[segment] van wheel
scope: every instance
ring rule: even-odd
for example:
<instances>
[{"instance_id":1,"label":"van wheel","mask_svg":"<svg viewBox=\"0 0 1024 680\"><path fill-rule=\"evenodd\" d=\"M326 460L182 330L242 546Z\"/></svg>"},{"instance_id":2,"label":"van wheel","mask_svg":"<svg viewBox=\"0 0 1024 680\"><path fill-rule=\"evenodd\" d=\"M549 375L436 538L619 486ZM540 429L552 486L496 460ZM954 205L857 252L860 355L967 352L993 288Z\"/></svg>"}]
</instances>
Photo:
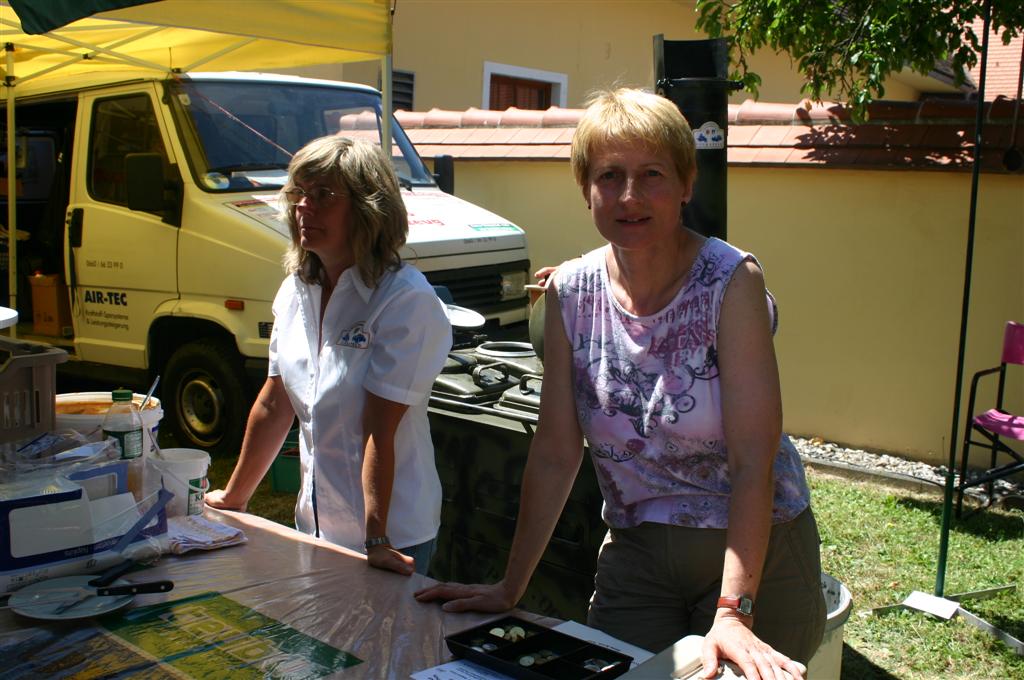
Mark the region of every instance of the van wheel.
<instances>
[{"instance_id":1,"label":"van wheel","mask_svg":"<svg viewBox=\"0 0 1024 680\"><path fill-rule=\"evenodd\" d=\"M235 349L222 340L205 339L185 344L175 351L166 365L162 405L166 412L165 421L181 446L199 448L214 454L237 456L240 451L248 402L241 357Z\"/></svg>"}]
</instances>

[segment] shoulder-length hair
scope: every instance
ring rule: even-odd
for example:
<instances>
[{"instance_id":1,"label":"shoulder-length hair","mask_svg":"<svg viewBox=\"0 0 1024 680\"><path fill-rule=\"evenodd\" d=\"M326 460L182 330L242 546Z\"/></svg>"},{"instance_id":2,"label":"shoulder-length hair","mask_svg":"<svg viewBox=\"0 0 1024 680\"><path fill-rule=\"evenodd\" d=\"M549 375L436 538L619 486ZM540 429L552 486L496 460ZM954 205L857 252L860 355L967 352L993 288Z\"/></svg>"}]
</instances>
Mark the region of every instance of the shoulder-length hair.
<instances>
[{"instance_id":1,"label":"shoulder-length hair","mask_svg":"<svg viewBox=\"0 0 1024 680\"><path fill-rule=\"evenodd\" d=\"M337 136L326 136L311 141L294 155L289 165L288 180L281 194L296 187L296 180L306 184L320 183L346 196L350 204L351 230L350 243L359 275L366 286L375 286L387 270L399 268L401 262L400 249L405 244L408 233L408 219L397 177L390 161L376 143ZM297 273L303 282L324 284L326 273L318 255L301 247L295 207L282 199L284 216L290 232L291 244L283 259L287 273Z\"/></svg>"}]
</instances>

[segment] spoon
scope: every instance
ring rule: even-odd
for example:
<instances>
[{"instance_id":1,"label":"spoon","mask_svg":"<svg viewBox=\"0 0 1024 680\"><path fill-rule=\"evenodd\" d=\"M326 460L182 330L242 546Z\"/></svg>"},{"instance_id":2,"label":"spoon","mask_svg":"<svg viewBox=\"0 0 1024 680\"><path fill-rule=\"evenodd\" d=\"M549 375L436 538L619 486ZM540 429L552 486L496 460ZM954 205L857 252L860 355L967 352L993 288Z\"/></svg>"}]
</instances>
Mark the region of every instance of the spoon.
<instances>
[{"instance_id":1,"label":"spoon","mask_svg":"<svg viewBox=\"0 0 1024 680\"><path fill-rule=\"evenodd\" d=\"M147 404L151 398L155 390L159 383L160 379L159 373L155 378L145 397L142 401L139 408L140 412L144 410Z\"/></svg>"}]
</instances>

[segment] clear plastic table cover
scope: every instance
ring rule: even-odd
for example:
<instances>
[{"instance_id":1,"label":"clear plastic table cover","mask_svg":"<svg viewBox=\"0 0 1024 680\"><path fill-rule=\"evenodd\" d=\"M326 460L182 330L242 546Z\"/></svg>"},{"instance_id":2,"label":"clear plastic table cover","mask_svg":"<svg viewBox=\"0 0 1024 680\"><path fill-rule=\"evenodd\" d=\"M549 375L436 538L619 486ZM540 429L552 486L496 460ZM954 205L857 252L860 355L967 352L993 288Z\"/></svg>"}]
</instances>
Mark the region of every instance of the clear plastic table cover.
<instances>
[{"instance_id":1,"label":"clear plastic table cover","mask_svg":"<svg viewBox=\"0 0 1024 680\"><path fill-rule=\"evenodd\" d=\"M248 543L223 549L164 556L153 567L125 575L130 582L171 579L176 587L167 594L138 595L130 607L99 619L71 622L44 622L22 618L6 608L0 609L0 652L4 678L50 678L136 675L140 677L271 677L408 678L411 673L451 660L443 637L499 616L494 614L444 613L438 604L418 604L412 593L433 580L417 575L407 577L368 567L363 556L253 515L206 509L207 518L244 529ZM558 621L516 611L516 615L551 626Z\"/></svg>"}]
</instances>

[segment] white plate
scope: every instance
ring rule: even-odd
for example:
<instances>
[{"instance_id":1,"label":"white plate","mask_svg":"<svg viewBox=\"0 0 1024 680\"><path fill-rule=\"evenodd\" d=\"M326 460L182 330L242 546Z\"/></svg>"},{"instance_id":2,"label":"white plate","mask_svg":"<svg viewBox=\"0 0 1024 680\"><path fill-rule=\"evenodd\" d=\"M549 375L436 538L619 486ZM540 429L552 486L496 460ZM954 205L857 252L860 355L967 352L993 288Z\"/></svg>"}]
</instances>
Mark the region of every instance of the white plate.
<instances>
[{"instance_id":1,"label":"white plate","mask_svg":"<svg viewBox=\"0 0 1024 680\"><path fill-rule=\"evenodd\" d=\"M55 613L62 603L77 597L81 593L74 588L87 587L89 581L97 575L74 575L37 582L21 588L10 595L8 605L16 613L30 618L46 620L70 620L94 617L114 611L128 605L133 599L134 595L102 596L92 596L60 613ZM110 585L128 585L127 581L119 579Z\"/></svg>"},{"instance_id":2,"label":"white plate","mask_svg":"<svg viewBox=\"0 0 1024 680\"><path fill-rule=\"evenodd\" d=\"M486 319L479 313L470 309L451 304L446 304L446 309L449 320L453 326L465 328L474 328L484 325Z\"/></svg>"},{"instance_id":3,"label":"white plate","mask_svg":"<svg viewBox=\"0 0 1024 680\"><path fill-rule=\"evenodd\" d=\"M6 307L0 307L0 328L6 328L17 324L19 316L16 310Z\"/></svg>"}]
</instances>

